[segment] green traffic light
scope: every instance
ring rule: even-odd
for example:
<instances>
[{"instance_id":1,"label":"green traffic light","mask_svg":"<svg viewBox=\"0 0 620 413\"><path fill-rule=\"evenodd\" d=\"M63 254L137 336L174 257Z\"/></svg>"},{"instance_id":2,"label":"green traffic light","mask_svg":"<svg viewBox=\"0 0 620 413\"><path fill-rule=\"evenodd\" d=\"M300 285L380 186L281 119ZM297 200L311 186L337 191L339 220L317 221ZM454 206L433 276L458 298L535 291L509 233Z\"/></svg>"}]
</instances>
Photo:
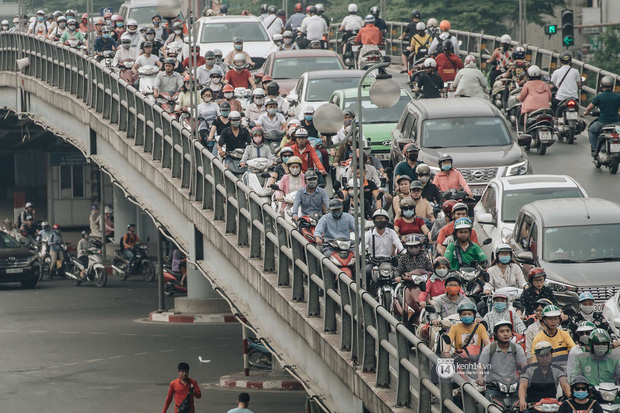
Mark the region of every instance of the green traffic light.
<instances>
[{"instance_id":1,"label":"green traffic light","mask_svg":"<svg viewBox=\"0 0 620 413\"><path fill-rule=\"evenodd\" d=\"M549 25L548 30L549 30L549 34L553 34L557 33L557 26L555 25Z\"/></svg>"},{"instance_id":2,"label":"green traffic light","mask_svg":"<svg viewBox=\"0 0 620 413\"><path fill-rule=\"evenodd\" d=\"M568 46L570 46L574 44L574 38L572 36L566 35L563 40L565 45Z\"/></svg>"}]
</instances>

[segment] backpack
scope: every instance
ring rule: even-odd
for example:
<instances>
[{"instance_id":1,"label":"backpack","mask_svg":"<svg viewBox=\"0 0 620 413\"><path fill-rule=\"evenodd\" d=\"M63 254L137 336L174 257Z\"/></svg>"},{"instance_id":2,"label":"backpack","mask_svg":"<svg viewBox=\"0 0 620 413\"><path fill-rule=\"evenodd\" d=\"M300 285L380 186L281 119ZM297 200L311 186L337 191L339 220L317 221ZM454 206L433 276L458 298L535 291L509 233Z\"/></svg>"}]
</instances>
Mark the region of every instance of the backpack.
<instances>
[{"instance_id":1,"label":"backpack","mask_svg":"<svg viewBox=\"0 0 620 413\"><path fill-rule=\"evenodd\" d=\"M490 352L491 358L496 352L501 351L498 347L497 341L493 341L490 346ZM511 351L516 359L516 345L514 342L510 341L509 343Z\"/></svg>"}]
</instances>

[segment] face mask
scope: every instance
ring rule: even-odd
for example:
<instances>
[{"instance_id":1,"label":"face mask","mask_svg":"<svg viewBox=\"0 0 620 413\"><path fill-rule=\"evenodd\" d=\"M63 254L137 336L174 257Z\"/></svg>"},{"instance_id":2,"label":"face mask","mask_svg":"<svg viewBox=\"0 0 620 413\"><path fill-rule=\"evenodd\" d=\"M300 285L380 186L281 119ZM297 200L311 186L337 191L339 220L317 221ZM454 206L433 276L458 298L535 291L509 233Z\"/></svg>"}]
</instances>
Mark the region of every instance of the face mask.
<instances>
[{"instance_id":1,"label":"face mask","mask_svg":"<svg viewBox=\"0 0 620 413\"><path fill-rule=\"evenodd\" d=\"M255 104L258 106L262 106L264 102L264 98L256 98L258 99L254 99Z\"/></svg>"},{"instance_id":2,"label":"face mask","mask_svg":"<svg viewBox=\"0 0 620 413\"><path fill-rule=\"evenodd\" d=\"M106 19L108 20L105 20L106 25L110 25L111 24L111 20L110 19Z\"/></svg>"},{"instance_id":3,"label":"face mask","mask_svg":"<svg viewBox=\"0 0 620 413\"><path fill-rule=\"evenodd\" d=\"M221 81L221 77L212 77L211 80L214 84L219 84Z\"/></svg>"},{"instance_id":4,"label":"face mask","mask_svg":"<svg viewBox=\"0 0 620 413\"><path fill-rule=\"evenodd\" d=\"M442 165L442 167L441 167L443 171L449 171L452 167L451 163L450 165Z\"/></svg>"},{"instance_id":5,"label":"face mask","mask_svg":"<svg viewBox=\"0 0 620 413\"><path fill-rule=\"evenodd\" d=\"M177 35L181 35L182 31L183 30L174 30L174 33Z\"/></svg>"},{"instance_id":6,"label":"face mask","mask_svg":"<svg viewBox=\"0 0 620 413\"><path fill-rule=\"evenodd\" d=\"M414 216L415 212L414 210L407 210L403 211L403 216L406 218L412 218Z\"/></svg>"},{"instance_id":7,"label":"face mask","mask_svg":"<svg viewBox=\"0 0 620 413\"><path fill-rule=\"evenodd\" d=\"M343 213L343 211L338 211L336 212L332 212L333 217L336 219L340 219Z\"/></svg>"},{"instance_id":8,"label":"face mask","mask_svg":"<svg viewBox=\"0 0 620 413\"><path fill-rule=\"evenodd\" d=\"M588 391L575 391L574 390L573 395L576 399L581 400L586 399L588 396Z\"/></svg>"},{"instance_id":9,"label":"face mask","mask_svg":"<svg viewBox=\"0 0 620 413\"><path fill-rule=\"evenodd\" d=\"M444 268L440 268L440 269L435 270L435 274L440 278L442 279L446 277L449 272L449 270Z\"/></svg>"},{"instance_id":10,"label":"face mask","mask_svg":"<svg viewBox=\"0 0 620 413\"><path fill-rule=\"evenodd\" d=\"M240 121L231 121L231 126L235 128L239 128L239 127L241 123Z\"/></svg>"},{"instance_id":11,"label":"face mask","mask_svg":"<svg viewBox=\"0 0 620 413\"><path fill-rule=\"evenodd\" d=\"M305 118L305 120L310 122L311 121L313 120L313 115L307 115L303 117Z\"/></svg>"},{"instance_id":12,"label":"face mask","mask_svg":"<svg viewBox=\"0 0 620 413\"><path fill-rule=\"evenodd\" d=\"M348 120L344 120L344 126L350 126L352 123L352 119L346 119Z\"/></svg>"},{"instance_id":13,"label":"face mask","mask_svg":"<svg viewBox=\"0 0 620 413\"><path fill-rule=\"evenodd\" d=\"M155 36L156 35L151 34L147 34L146 36L147 40L152 41L154 40Z\"/></svg>"},{"instance_id":14,"label":"face mask","mask_svg":"<svg viewBox=\"0 0 620 413\"><path fill-rule=\"evenodd\" d=\"M474 317L472 316L463 316L465 317L461 317L461 322L466 325L471 325L474 321Z\"/></svg>"},{"instance_id":15,"label":"face mask","mask_svg":"<svg viewBox=\"0 0 620 413\"><path fill-rule=\"evenodd\" d=\"M37 20L40 22L44 20L44 17L42 16L37 16Z\"/></svg>"},{"instance_id":16,"label":"face mask","mask_svg":"<svg viewBox=\"0 0 620 413\"><path fill-rule=\"evenodd\" d=\"M608 346L606 345L593 345L593 349L595 354L598 355L604 355L608 350Z\"/></svg>"},{"instance_id":17,"label":"face mask","mask_svg":"<svg viewBox=\"0 0 620 413\"><path fill-rule=\"evenodd\" d=\"M131 44L129 43L123 43L122 46L123 48L128 49L130 48Z\"/></svg>"},{"instance_id":18,"label":"face mask","mask_svg":"<svg viewBox=\"0 0 620 413\"><path fill-rule=\"evenodd\" d=\"M417 256L419 253L421 249L419 246L416 246L412 247L408 247L407 250L410 255Z\"/></svg>"},{"instance_id":19,"label":"face mask","mask_svg":"<svg viewBox=\"0 0 620 413\"><path fill-rule=\"evenodd\" d=\"M594 306L589 306L581 305L580 303L580 310L583 314L588 315L592 314L594 311Z\"/></svg>"},{"instance_id":20,"label":"face mask","mask_svg":"<svg viewBox=\"0 0 620 413\"><path fill-rule=\"evenodd\" d=\"M455 296L458 295L460 291L460 287L450 286L451 287L446 287L446 293L451 296Z\"/></svg>"},{"instance_id":21,"label":"face mask","mask_svg":"<svg viewBox=\"0 0 620 413\"><path fill-rule=\"evenodd\" d=\"M229 113L229 111L221 111L221 116L226 117L224 118L228 117Z\"/></svg>"},{"instance_id":22,"label":"face mask","mask_svg":"<svg viewBox=\"0 0 620 413\"><path fill-rule=\"evenodd\" d=\"M159 26L161 22L157 20L154 20L153 23L154 27L159 27Z\"/></svg>"},{"instance_id":23,"label":"face mask","mask_svg":"<svg viewBox=\"0 0 620 413\"><path fill-rule=\"evenodd\" d=\"M580 336L580 338L579 340L582 344L587 345L589 344L589 337L586 333L586 335Z\"/></svg>"},{"instance_id":24,"label":"face mask","mask_svg":"<svg viewBox=\"0 0 620 413\"><path fill-rule=\"evenodd\" d=\"M275 115L276 113L276 109L274 108L270 108L266 110L269 115Z\"/></svg>"},{"instance_id":25,"label":"face mask","mask_svg":"<svg viewBox=\"0 0 620 413\"><path fill-rule=\"evenodd\" d=\"M387 226L387 222L383 221L376 221L375 224L376 228L382 230L380 229L385 229Z\"/></svg>"},{"instance_id":26,"label":"face mask","mask_svg":"<svg viewBox=\"0 0 620 413\"><path fill-rule=\"evenodd\" d=\"M298 176L300 174L301 170L301 168L297 166L289 168L290 173L294 176Z\"/></svg>"},{"instance_id":27,"label":"face mask","mask_svg":"<svg viewBox=\"0 0 620 413\"><path fill-rule=\"evenodd\" d=\"M309 180L311 181L307 181L307 184L306 182L308 188L313 189L317 187L318 183L318 181L316 180Z\"/></svg>"},{"instance_id":28,"label":"face mask","mask_svg":"<svg viewBox=\"0 0 620 413\"><path fill-rule=\"evenodd\" d=\"M66 23L62 22L57 25L62 29L64 29L66 27Z\"/></svg>"},{"instance_id":29,"label":"face mask","mask_svg":"<svg viewBox=\"0 0 620 413\"><path fill-rule=\"evenodd\" d=\"M224 92L224 97L227 99L231 99L233 97L233 93L231 92L226 92L225 94Z\"/></svg>"},{"instance_id":30,"label":"face mask","mask_svg":"<svg viewBox=\"0 0 620 413\"><path fill-rule=\"evenodd\" d=\"M429 182L430 178L431 177L426 175L424 176L418 176L418 179L421 183L425 184Z\"/></svg>"},{"instance_id":31,"label":"face mask","mask_svg":"<svg viewBox=\"0 0 620 413\"><path fill-rule=\"evenodd\" d=\"M234 47L235 49L240 51L241 49L242 51L242 47L244 46L235 44Z\"/></svg>"},{"instance_id":32,"label":"face mask","mask_svg":"<svg viewBox=\"0 0 620 413\"><path fill-rule=\"evenodd\" d=\"M500 256L499 258L499 262L506 265L506 264L510 263L511 259L511 256Z\"/></svg>"},{"instance_id":33,"label":"face mask","mask_svg":"<svg viewBox=\"0 0 620 413\"><path fill-rule=\"evenodd\" d=\"M122 22L117 22L116 25L117 27L122 28L124 25L124 23Z\"/></svg>"},{"instance_id":34,"label":"face mask","mask_svg":"<svg viewBox=\"0 0 620 413\"><path fill-rule=\"evenodd\" d=\"M107 33L106 33L102 35L104 36L102 37L105 39L107 39L111 36Z\"/></svg>"},{"instance_id":35,"label":"face mask","mask_svg":"<svg viewBox=\"0 0 620 413\"><path fill-rule=\"evenodd\" d=\"M418 157L418 154L409 154L408 157L409 160L413 162L417 161Z\"/></svg>"},{"instance_id":36,"label":"face mask","mask_svg":"<svg viewBox=\"0 0 620 413\"><path fill-rule=\"evenodd\" d=\"M507 307L507 303L505 302L494 302L493 305L495 310L499 312L503 312L506 308Z\"/></svg>"},{"instance_id":37,"label":"face mask","mask_svg":"<svg viewBox=\"0 0 620 413\"><path fill-rule=\"evenodd\" d=\"M211 66L213 66L215 61L213 60L215 59L206 59L205 61L207 66L213 67Z\"/></svg>"},{"instance_id":38,"label":"face mask","mask_svg":"<svg viewBox=\"0 0 620 413\"><path fill-rule=\"evenodd\" d=\"M285 45L290 45L292 43L292 39L288 38L284 38L283 41Z\"/></svg>"},{"instance_id":39,"label":"face mask","mask_svg":"<svg viewBox=\"0 0 620 413\"><path fill-rule=\"evenodd\" d=\"M263 137L261 136L257 136L253 138L253 142L258 145L262 143Z\"/></svg>"},{"instance_id":40,"label":"face mask","mask_svg":"<svg viewBox=\"0 0 620 413\"><path fill-rule=\"evenodd\" d=\"M203 101L206 103L208 103L212 101L212 97L203 97Z\"/></svg>"}]
</instances>

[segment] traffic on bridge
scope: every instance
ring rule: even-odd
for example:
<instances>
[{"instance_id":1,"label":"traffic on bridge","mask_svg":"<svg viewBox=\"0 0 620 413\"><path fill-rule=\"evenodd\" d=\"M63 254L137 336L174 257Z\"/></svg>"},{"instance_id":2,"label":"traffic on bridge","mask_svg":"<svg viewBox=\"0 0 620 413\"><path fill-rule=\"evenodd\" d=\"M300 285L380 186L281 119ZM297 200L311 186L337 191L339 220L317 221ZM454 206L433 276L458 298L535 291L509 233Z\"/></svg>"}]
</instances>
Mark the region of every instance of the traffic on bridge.
<instances>
[{"instance_id":1,"label":"traffic on bridge","mask_svg":"<svg viewBox=\"0 0 620 413\"><path fill-rule=\"evenodd\" d=\"M415 8L408 22L385 21L385 3L367 8L350 3L342 20L330 16L330 7L320 4L238 5L170 0L126 0L118 10L88 1L84 11L29 10L22 2L11 24L3 19L0 32L0 189L0 294L5 295L0 332L11 360L3 372L14 381L3 390L13 410L74 411L57 390L83 403L77 411L123 410L193 412L475 412L616 412L620 407L620 192L616 190L620 160L619 76L578 59L574 51L573 9L558 10L562 24L545 24L545 35L561 34L562 51L553 52L515 40L526 35L470 33Z\"/></svg>"}]
</instances>

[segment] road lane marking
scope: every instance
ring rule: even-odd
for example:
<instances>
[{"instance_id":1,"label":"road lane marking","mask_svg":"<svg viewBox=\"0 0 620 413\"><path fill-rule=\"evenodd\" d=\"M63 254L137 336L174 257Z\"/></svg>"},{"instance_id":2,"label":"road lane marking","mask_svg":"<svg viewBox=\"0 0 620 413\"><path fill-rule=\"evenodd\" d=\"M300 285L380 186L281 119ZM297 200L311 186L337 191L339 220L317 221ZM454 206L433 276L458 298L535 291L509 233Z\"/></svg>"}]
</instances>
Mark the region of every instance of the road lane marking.
<instances>
[{"instance_id":1,"label":"road lane marking","mask_svg":"<svg viewBox=\"0 0 620 413\"><path fill-rule=\"evenodd\" d=\"M107 358L109 359L116 359L123 358L126 356L122 355L117 355L119 356L111 356Z\"/></svg>"},{"instance_id":2,"label":"road lane marking","mask_svg":"<svg viewBox=\"0 0 620 413\"><path fill-rule=\"evenodd\" d=\"M161 350L160 353L171 352L175 351L173 350L175 349L167 349L165 350Z\"/></svg>"},{"instance_id":3,"label":"road lane marking","mask_svg":"<svg viewBox=\"0 0 620 413\"><path fill-rule=\"evenodd\" d=\"M149 352L143 352L141 353L135 353L132 355L137 356L138 356L150 354Z\"/></svg>"},{"instance_id":4,"label":"road lane marking","mask_svg":"<svg viewBox=\"0 0 620 413\"><path fill-rule=\"evenodd\" d=\"M85 361L85 363L89 363L101 361L105 360L101 358L100 358L98 359L94 359Z\"/></svg>"},{"instance_id":5,"label":"road lane marking","mask_svg":"<svg viewBox=\"0 0 620 413\"><path fill-rule=\"evenodd\" d=\"M108 333L100 332L91 332L88 334L93 335L105 335Z\"/></svg>"}]
</instances>

